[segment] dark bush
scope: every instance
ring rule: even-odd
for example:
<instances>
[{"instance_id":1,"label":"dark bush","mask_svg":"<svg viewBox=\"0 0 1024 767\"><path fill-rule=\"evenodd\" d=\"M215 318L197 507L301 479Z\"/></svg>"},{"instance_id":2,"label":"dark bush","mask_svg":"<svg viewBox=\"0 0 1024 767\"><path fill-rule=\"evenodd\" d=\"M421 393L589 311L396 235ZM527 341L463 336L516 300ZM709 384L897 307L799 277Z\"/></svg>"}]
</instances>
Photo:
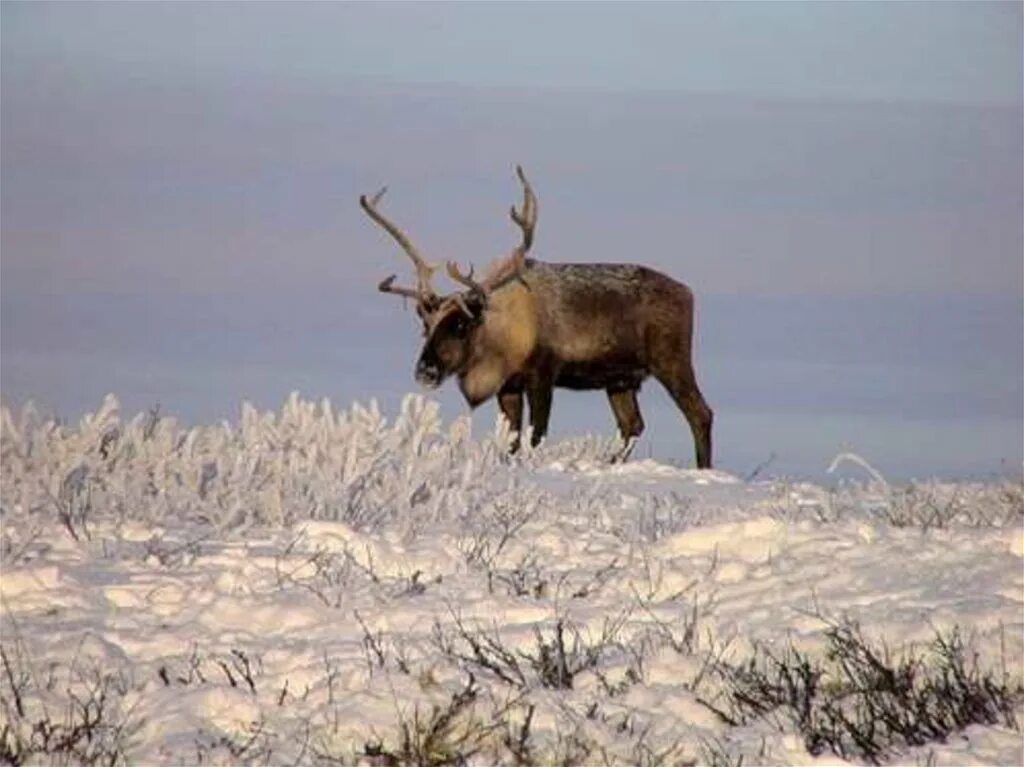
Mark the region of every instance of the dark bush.
<instances>
[{"instance_id":1,"label":"dark bush","mask_svg":"<svg viewBox=\"0 0 1024 767\"><path fill-rule=\"evenodd\" d=\"M743 724L781 710L794 722L810 754L817 755L827 751L846 759L859 759L878 765L901 749L944 739L951 733L973 724L998 724L1018 728L1013 709L1023 692L1019 685L1013 686L1005 676L980 669L977 654L968 651L958 628L937 635L924 655L895 654L866 640L854 623L844 623L828 628L825 661L815 660L791 646L779 654L759 646L748 661L740 665L720 664L717 671L725 680L725 700L701 701L731 725Z\"/></svg>"}]
</instances>

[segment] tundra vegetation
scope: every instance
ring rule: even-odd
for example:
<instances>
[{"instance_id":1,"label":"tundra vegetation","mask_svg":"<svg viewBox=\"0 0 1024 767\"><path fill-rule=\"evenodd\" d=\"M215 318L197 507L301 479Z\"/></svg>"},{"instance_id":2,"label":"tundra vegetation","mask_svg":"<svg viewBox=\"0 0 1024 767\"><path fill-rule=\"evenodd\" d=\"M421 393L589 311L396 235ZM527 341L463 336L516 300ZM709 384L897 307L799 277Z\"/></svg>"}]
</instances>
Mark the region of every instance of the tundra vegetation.
<instances>
[{"instance_id":1,"label":"tundra vegetation","mask_svg":"<svg viewBox=\"0 0 1024 767\"><path fill-rule=\"evenodd\" d=\"M617 441L587 437L507 453L512 436L503 420L489 433L473 436L467 417L443 424L436 403L411 395L391 420L373 404L342 409L293 397L275 414L244 405L239 422L186 428L156 410L125 418L113 396L75 425L0 407L0 565L0 759L10 764L717 765L808 763L1009 764L1020 758L1024 645L1021 614L1024 499L1020 478L974 483L919 482L896 488L877 474L826 488L785 478L746 482L721 471L690 471L650 460L610 465Z\"/></svg>"}]
</instances>

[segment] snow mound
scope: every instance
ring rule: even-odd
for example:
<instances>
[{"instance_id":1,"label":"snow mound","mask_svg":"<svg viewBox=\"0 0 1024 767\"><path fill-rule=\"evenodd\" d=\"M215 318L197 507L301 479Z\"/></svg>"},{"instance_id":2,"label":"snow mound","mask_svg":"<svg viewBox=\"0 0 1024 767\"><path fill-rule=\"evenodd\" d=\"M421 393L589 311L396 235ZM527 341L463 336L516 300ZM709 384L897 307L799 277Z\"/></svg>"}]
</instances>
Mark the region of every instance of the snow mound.
<instances>
[{"instance_id":1,"label":"snow mound","mask_svg":"<svg viewBox=\"0 0 1024 767\"><path fill-rule=\"evenodd\" d=\"M0 674L5 721L13 725L88 711L112 726L93 730L80 748L106 749L128 763L388 763L407 733L438 731L477 764L517 763L509 744L526 743L538 762L652 764L659 753L681 763L838 763L835 754L812 756L794 721L726 723L712 709L722 694L721 664L739 663L757 648L793 646L822 657L828 627L850 620L890 648L915 648L958 626L983 666L1011 684L1024 680L1024 504L1019 483L888 485L880 475L830 488L782 481L746 482L724 472L688 470L647 460L612 465L615 443L586 436L509 456L504 428L474 439L467 419L442 424L436 403L411 395L391 422L372 404L341 409L292 397L277 414L243 406L240 421L187 429L154 411L124 420L115 397L71 427L42 418L33 408L0 411L2 643L8 671ZM1001 723L967 729L968 736L903 752L908 762L1003 764L1020 757L1020 733ZM77 708L74 701L101 700L101 707Z\"/></svg>"}]
</instances>

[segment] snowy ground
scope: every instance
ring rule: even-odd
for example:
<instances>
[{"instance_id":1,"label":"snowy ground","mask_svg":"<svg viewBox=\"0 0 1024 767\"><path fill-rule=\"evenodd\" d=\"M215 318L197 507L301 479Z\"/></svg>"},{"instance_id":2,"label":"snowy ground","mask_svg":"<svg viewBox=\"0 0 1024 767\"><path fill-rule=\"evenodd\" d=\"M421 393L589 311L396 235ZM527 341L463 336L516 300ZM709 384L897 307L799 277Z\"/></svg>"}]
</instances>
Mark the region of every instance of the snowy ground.
<instances>
[{"instance_id":1,"label":"snowy ground","mask_svg":"<svg viewBox=\"0 0 1024 767\"><path fill-rule=\"evenodd\" d=\"M792 647L824 662L828 628L857 622L868 641L923 658L934 638L959 627L980 669L1013 690L1024 680L1024 503L1020 481L972 485L927 483L897 489L851 463L850 472L867 478L830 489L776 481L746 483L722 472L695 472L648 461L608 465L615 444L592 438L564 442L509 460L501 431L474 439L465 420L442 425L432 403L412 395L392 422L371 407L342 411L292 398L278 414L244 408L240 423L185 430L155 412L123 420L113 398L76 426L57 426L27 410L2 413L2 647L0 727L8 744L56 744L84 720L94 734L62 760L75 764L99 753L117 753L127 763L396 764L404 741L418 743L425 763L457 763L460 752L478 764L845 764L831 750L812 756L792 717L782 713L729 724L714 711L728 711L722 667L740 665L760 647L777 654ZM943 742L893 746L887 761L910 764L1021 764L1022 736L1004 720L955 732ZM1024 722L1019 695L1011 711Z\"/></svg>"}]
</instances>

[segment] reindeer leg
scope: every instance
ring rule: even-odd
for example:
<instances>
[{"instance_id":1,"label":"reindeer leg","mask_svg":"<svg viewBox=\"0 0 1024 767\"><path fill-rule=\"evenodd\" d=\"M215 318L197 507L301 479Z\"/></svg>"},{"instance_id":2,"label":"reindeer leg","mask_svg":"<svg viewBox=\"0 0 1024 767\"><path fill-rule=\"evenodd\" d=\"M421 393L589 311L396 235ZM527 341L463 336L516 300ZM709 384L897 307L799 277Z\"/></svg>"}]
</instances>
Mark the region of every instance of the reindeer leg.
<instances>
[{"instance_id":1,"label":"reindeer leg","mask_svg":"<svg viewBox=\"0 0 1024 767\"><path fill-rule=\"evenodd\" d=\"M531 439L531 446L535 447L542 441L547 431L553 392L553 382L545 378L538 381L531 382L526 391L530 412L530 422L532 430Z\"/></svg>"},{"instance_id":2,"label":"reindeer leg","mask_svg":"<svg viewBox=\"0 0 1024 767\"><path fill-rule=\"evenodd\" d=\"M623 447L612 459L612 463L624 462L628 459L644 429L644 423L637 401L637 389L614 390L608 388L607 393L612 410L614 414L623 443Z\"/></svg>"},{"instance_id":3,"label":"reindeer leg","mask_svg":"<svg viewBox=\"0 0 1024 767\"><path fill-rule=\"evenodd\" d=\"M521 443L520 438L522 426L523 408L523 397L522 388L507 384L498 392L498 402L500 410L507 421L511 432L514 436L510 448L510 453L514 454L519 450Z\"/></svg>"},{"instance_id":4,"label":"reindeer leg","mask_svg":"<svg viewBox=\"0 0 1024 767\"><path fill-rule=\"evenodd\" d=\"M704 399L696 383L692 368L688 365L681 365L656 376L682 411L688 422L694 439L697 469L711 469L712 453L712 443L711 434L713 419L713 412Z\"/></svg>"}]
</instances>

